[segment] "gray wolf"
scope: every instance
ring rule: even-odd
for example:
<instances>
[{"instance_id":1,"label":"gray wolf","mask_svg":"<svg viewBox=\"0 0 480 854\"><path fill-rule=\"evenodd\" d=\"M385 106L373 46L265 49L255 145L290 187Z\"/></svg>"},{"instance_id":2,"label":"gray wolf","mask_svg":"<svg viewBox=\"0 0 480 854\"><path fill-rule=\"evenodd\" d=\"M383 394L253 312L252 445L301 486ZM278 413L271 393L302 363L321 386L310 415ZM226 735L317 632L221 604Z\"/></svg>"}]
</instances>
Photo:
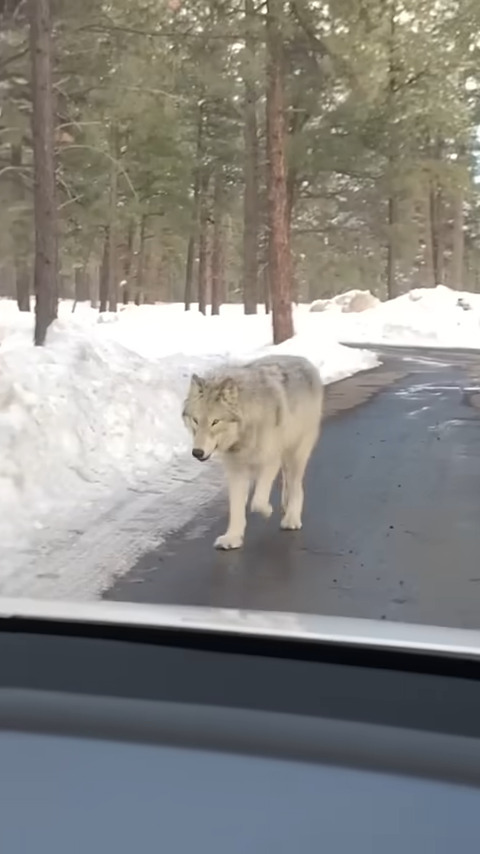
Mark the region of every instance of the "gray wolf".
<instances>
[{"instance_id":1,"label":"gray wolf","mask_svg":"<svg viewBox=\"0 0 480 854\"><path fill-rule=\"evenodd\" d=\"M204 463L215 452L220 455L227 475L229 498L229 524L226 532L215 540L215 548L233 549L242 547L246 525L246 507L252 483L254 487L250 510L268 518L273 513L269 495L280 468L282 472L282 529L291 530L300 529L304 498L303 481L307 464L319 435L323 406L323 386L317 369L304 357L281 355L259 358L247 364L224 367L204 377L193 374L182 413L184 421L193 438L192 456Z\"/></svg>"}]
</instances>

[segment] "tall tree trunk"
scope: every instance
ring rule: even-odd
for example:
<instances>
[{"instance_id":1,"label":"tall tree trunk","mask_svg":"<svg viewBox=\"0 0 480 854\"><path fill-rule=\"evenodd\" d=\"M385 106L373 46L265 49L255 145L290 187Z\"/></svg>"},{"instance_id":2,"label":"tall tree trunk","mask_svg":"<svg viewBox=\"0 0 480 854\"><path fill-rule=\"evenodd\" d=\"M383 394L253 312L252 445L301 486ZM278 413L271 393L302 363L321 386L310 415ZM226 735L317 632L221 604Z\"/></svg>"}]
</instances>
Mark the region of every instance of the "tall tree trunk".
<instances>
[{"instance_id":1,"label":"tall tree trunk","mask_svg":"<svg viewBox=\"0 0 480 854\"><path fill-rule=\"evenodd\" d=\"M285 96L282 28L283 0L267 0L266 34L267 38L267 97L266 102L268 194L269 258L269 277L272 308L273 340L276 345L293 336L292 295L292 266L288 212L286 177L286 128L284 110Z\"/></svg>"},{"instance_id":2,"label":"tall tree trunk","mask_svg":"<svg viewBox=\"0 0 480 854\"><path fill-rule=\"evenodd\" d=\"M136 288L135 303L137 306L142 304L144 295L145 255L146 231L146 216L142 214L140 225L139 246L137 260Z\"/></svg>"},{"instance_id":3,"label":"tall tree trunk","mask_svg":"<svg viewBox=\"0 0 480 854\"><path fill-rule=\"evenodd\" d=\"M112 132L112 152L114 160L112 160L110 186L110 208L109 237L108 292L109 311L114 313L117 311L118 297L118 257L117 234L117 208L118 186L118 171L117 160L119 151L117 130L113 127Z\"/></svg>"},{"instance_id":4,"label":"tall tree trunk","mask_svg":"<svg viewBox=\"0 0 480 854\"><path fill-rule=\"evenodd\" d=\"M99 271L99 312L102 313L107 312L109 285L109 281L110 277L109 272L110 248L109 249L110 237L109 227L107 226L105 230L102 259Z\"/></svg>"},{"instance_id":5,"label":"tall tree trunk","mask_svg":"<svg viewBox=\"0 0 480 854\"><path fill-rule=\"evenodd\" d=\"M220 307L222 302L225 289L224 278L224 250L223 207L222 203L223 199L223 176L220 168L217 168L215 175L214 192L214 203L213 216L214 220L212 242L211 279L211 311L212 315L218 315L220 312Z\"/></svg>"},{"instance_id":6,"label":"tall tree trunk","mask_svg":"<svg viewBox=\"0 0 480 854\"><path fill-rule=\"evenodd\" d=\"M259 213L259 204L258 189L259 181L257 111L257 90L253 66L255 58L255 35L253 29L255 21L255 7L254 0L245 0L245 25L246 29L244 71L245 102L244 111L244 182L243 229L243 285L244 309L246 314L253 314L257 312L258 296Z\"/></svg>"},{"instance_id":7,"label":"tall tree trunk","mask_svg":"<svg viewBox=\"0 0 480 854\"><path fill-rule=\"evenodd\" d=\"M287 216L289 233L291 234L292 221L294 208L296 203L299 187L299 181L298 170L291 165L287 172ZM300 285L296 274L295 265L292 260L292 274L291 289L292 301L297 305L300 300Z\"/></svg>"},{"instance_id":8,"label":"tall tree trunk","mask_svg":"<svg viewBox=\"0 0 480 854\"><path fill-rule=\"evenodd\" d=\"M195 258L198 232L199 209L200 197L200 185L202 168L203 150L204 110L202 105L199 110L197 130L196 157L193 191L193 198L192 219L190 233L187 250L185 281L184 302L186 311L190 310L193 295L194 273Z\"/></svg>"},{"instance_id":9,"label":"tall tree trunk","mask_svg":"<svg viewBox=\"0 0 480 854\"><path fill-rule=\"evenodd\" d=\"M122 301L125 306L130 302L131 295L130 280L132 267L134 246L135 234L136 227L134 219L131 219L128 224L123 252L123 277L124 281L122 289Z\"/></svg>"},{"instance_id":10,"label":"tall tree trunk","mask_svg":"<svg viewBox=\"0 0 480 854\"><path fill-rule=\"evenodd\" d=\"M86 265L79 267L75 267L74 274L75 291L74 296L75 302L85 302L90 299L89 288L89 282L87 274Z\"/></svg>"},{"instance_id":11,"label":"tall tree trunk","mask_svg":"<svg viewBox=\"0 0 480 854\"><path fill-rule=\"evenodd\" d=\"M261 220L259 242L259 276L261 283L261 295L265 308L265 313L269 315L271 308L269 274L269 239L268 216L268 196L266 184L268 184L268 176L265 174L265 184L260 194L260 216Z\"/></svg>"},{"instance_id":12,"label":"tall tree trunk","mask_svg":"<svg viewBox=\"0 0 480 854\"><path fill-rule=\"evenodd\" d=\"M387 291L388 299L393 299L400 295L397 286L396 268L397 256L397 250L398 206L398 202L393 192L388 201L388 221L387 258Z\"/></svg>"},{"instance_id":13,"label":"tall tree trunk","mask_svg":"<svg viewBox=\"0 0 480 854\"><path fill-rule=\"evenodd\" d=\"M424 241L425 247L424 252L425 280L423 283L425 287L435 287L434 254L432 240L433 230L431 220L431 195L429 190L424 203Z\"/></svg>"},{"instance_id":14,"label":"tall tree trunk","mask_svg":"<svg viewBox=\"0 0 480 854\"><path fill-rule=\"evenodd\" d=\"M157 247L154 279L155 283L155 293L152 288L152 295L155 301L166 302L170 302L170 283L167 272L167 267L162 249Z\"/></svg>"},{"instance_id":15,"label":"tall tree trunk","mask_svg":"<svg viewBox=\"0 0 480 854\"><path fill-rule=\"evenodd\" d=\"M464 195L462 189L458 189L453 200L453 222L452 245L452 252L450 274L450 285L452 288L462 290L464 277Z\"/></svg>"},{"instance_id":16,"label":"tall tree trunk","mask_svg":"<svg viewBox=\"0 0 480 854\"><path fill-rule=\"evenodd\" d=\"M152 279L152 258L151 235L146 234L145 239L144 264L143 278L144 284L143 290L144 292L144 304L154 304L156 288L154 286Z\"/></svg>"},{"instance_id":17,"label":"tall tree trunk","mask_svg":"<svg viewBox=\"0 0 480 854\"><path fill-rule=\"evenodd\" d=\"M398 113L396 96L397 88L398 51L396 33L396 24L397 4L396 0L392 0L388 6L389 20L388 63L388 117L389 121L388 156L388 168L387 231L387 261L386 265L387 295L390 300L398 296L396 275L397 267L399 216L399 207L396 184L398 169L398 152L396 118Z\"/></svg>"},{"instance_id":18,"label":"tall tree trunk","mask_svg":"<svg viewBox=\"0 0 480 854\"><path fill-rule=\"evenodd\" d=\"M50 0L29 0L28 5L30 28L30 40L32 71L32 114L33 152L35 183L34 192L35 241L34 288L36 297L34 343L38 346L44 345L49 324L57 317L58 303L57 260L57 220L55 180L54 117L52 71L52 32L50 9Z\"/></svg>"},{"instance_id":19,"label":"tall tree trunk","mask_svg":"<svg viewBox=\"0 0 480 854\"><path fill-rule=\"evenodd\" d=\"M430 192L430 210L431 232L431 238L433 262L434 282L437 286L444 283L444 244L443 221L443 203L441 193L435 186L432 186Z\"/></svg>"},{"instance_id":20,"label":"tall tree trunk","mask_svg":"<svg viewBox=\"0 0 480 854\"><path fill-rule=\"evenodd\" d=\"M195 253L196 243L195 236L192 230L189 237L187 249L187 254L185 280L184 299L184 305L185 311L189 311L191 307L193 288L194 269L195 259ZM193 204L197 205L197 198ZM196 191L198 196L198 188Z\"/></svg>"},{"instance_id":21,"label":"tall tree trunk","mask_svg":"<svg viewBox=\"0 0 480 854\"><path fill-rule=\"evenodd\" d=\"M209 172L204 167L202 174L200 184L200 210L199 253L198 280L198 299L199 311L205 316L208 302L208 254L209 250L208 241L208 222L209 218L208 201L208 195L210 180Z\"/></svg>"},{"instance_id":22,"label":"tall tree trunk","mask_svg":"<svg viewBox=\"0 0 480 854\"><path fill-rule=\"evenodd\" d=\"M98 262L93 265L93 271L91 277L90 285L91 301L91 308L95 310L99 308L100 292L101 268L101 261L99 264Z\"/></svg>"},{"instance_id":23,"label":"tall tree trunk","mask_svg":"<svg viewBox=\"0 0 480 854\"><path fill-rule=\"evenodd\" d=\"M445 232L443 195L441 187L435 174L433 174L430 184L429 200L431 235L432 258L433 262L434 284L437 286L445 283ZM430 155L432 160L437 162L438 166L437 175L439 172L443 157L444 145L441 138L438 137L430 141Z\"/></svg>"},{"instance_id":24,"label":"tall tree trunk","mask_svg":"<svg viewBox=\"0 0 480 854\"><path fill-rule=\"evenodd\" d=\"M108 311L115 313L117 310L118 297L117 286L117 255L116 234L116 230L110 225L108 245L109 254L108 263Z\"/></svg>"}]
</instances>

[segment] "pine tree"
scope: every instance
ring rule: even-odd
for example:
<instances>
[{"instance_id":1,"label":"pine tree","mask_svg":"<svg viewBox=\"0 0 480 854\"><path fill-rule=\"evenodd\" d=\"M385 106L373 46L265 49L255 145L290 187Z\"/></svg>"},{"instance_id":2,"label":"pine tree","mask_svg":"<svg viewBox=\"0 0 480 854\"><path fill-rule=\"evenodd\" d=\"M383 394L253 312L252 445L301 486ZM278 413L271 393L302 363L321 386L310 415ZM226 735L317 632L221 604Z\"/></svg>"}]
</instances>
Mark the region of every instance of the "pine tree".
<instances>
[{"instance_id":1,"label":"pine tree","mask_svg":"<svg viewBox=\"0 0 480 854\"><path fill-rule=\"evenodd\" d=\"M293 336L292 295L292 268L287 191L285 100L284 62L282 29L283 17L283 0L268 0L266 22L268 59L267 70L266 116L267 138L269 271L270 291L272 306L273 342L278 344Z\"/></svg>"},{"instance_id":2,"label":"pine tree","mask_svg":"<svg viewBox=\"0 0 480 854\"><path fill-rule=\"evenodd\" d=\"M50 12L50 0L29 0L31 64L32 78L33 118L32 122L35 181L34 199L35 207L35 259L34 284L36 303L34 340L36 345L44 345L48 327L57 315L58 292L57 287L57 218L55 176L54 120L52 70L52 28Z\"/></svg>"}]
</instances>

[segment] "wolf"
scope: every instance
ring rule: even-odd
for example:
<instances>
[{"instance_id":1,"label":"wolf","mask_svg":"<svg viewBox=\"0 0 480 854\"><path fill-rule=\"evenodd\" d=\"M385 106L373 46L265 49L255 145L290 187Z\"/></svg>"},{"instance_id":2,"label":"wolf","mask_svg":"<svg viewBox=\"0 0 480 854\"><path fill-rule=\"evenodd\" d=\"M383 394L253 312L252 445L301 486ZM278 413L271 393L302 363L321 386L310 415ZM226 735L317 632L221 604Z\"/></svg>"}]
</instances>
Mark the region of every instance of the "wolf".
<instances>
[{"instance_id":1,"label":"wolf","mask_svg":"<svg viewBox=\"0 0 480 854\"><path fill-rule=\"evenodd\" d=\"M201 462L207 461L214 453L219 453L227 475L229 498L229 523L225 533L217 538L214 544L217 549L237 549L243 545L246 523L246 507L252 483L254 487L250 510L269 518L273 512L269 497L280 468L282 473L282 530L301 529L304 497L303 480L307 464L320 433L324 395L324 389L317 369L306 358L287 355L260 357L247 364L223 367L204 377L193 374L183 408L183 420L193 439L192 455Z\"/></svg>"}]
</instances>

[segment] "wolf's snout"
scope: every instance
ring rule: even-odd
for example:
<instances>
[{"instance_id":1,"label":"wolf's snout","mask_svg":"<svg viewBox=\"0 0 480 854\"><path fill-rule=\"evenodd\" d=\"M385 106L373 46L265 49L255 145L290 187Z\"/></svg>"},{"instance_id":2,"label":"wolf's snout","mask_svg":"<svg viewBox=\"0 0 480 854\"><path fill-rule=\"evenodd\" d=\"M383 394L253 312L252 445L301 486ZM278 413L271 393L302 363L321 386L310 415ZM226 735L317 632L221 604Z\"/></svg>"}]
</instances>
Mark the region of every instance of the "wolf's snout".
<instances>
[{"instance_id":1,"label":"wolf's snout","mask_svg":"<svg viewBox=\"0 0 480 854\"><path fill-rule=\"evenodd\" d=\"M196 459L200 461L204 461L206 458L204 450L200 448L193 448L192 453L192 454Z\"/></svg>"}]
</instances>

